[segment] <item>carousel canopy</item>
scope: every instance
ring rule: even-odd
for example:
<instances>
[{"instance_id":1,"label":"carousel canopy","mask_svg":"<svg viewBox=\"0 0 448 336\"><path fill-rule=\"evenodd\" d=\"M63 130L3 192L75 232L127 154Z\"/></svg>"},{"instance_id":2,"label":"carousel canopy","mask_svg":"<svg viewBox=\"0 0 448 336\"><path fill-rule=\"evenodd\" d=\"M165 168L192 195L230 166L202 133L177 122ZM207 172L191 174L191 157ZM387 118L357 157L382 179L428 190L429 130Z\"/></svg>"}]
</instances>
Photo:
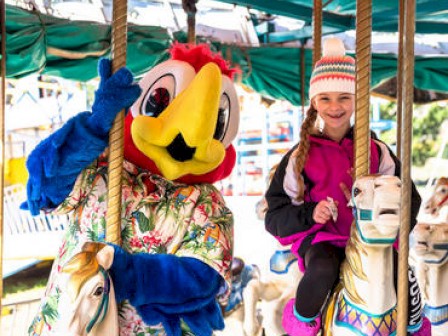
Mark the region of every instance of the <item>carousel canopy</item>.
<instances>
[{"instance_id":1,"label":"carousel canopy","mask_svg":"<svg viewBox=\"0 0 448 336\"><path fill-rule=\"evenodd\" d=\"M79 81L87 81L97 76L97 63L99 58L109 56L111 45L111 26L106 17L104 22L98 22L64 19L49 15L36 10L29 11L7 4L6 13L6 57L7 77L18 78L37 72ZM305 40L292 44L263 44L261 38L253 43L247 43L253 36L243 41L232 43L231 39L217 39L212 35L204 33L204 40L213 41L213 45L227 58L242 69L241 81L256 91L272 98L287 100L296 105L301 105L301 57L304 56L305 83L309 82L312 60L312 46ZM141 20L138 24L130 22L128 28L128 43L127 64L136 76L141 75L154 65L167 57L167 50L174 39L185 40L185 34L175 33L172 27L151 26L141 25ZM448 93L448 43L438 42L423 48L416 44L415 74L415 89ZM396 43L388 43L390 34L380 33L378 43L373 45L371 80L372 88L382 84L396 75L397 64ZM253 7L276 15L285 14L303 20L301 29L306 29L311 19L310 1L290 1L270 0L268 1L254 1ZM417 1L418 15L421 27L426 26L424 32L445 32L448 20L442 21L448 14L448 4L444 1ZM328 26L338 27L342 30L354 28L354 14L353 1L330 1L325 8L324 20ZM393 20L397 24L397 10L393 11L389 2L376 0L374 4L374 16L389 13L390 16L383 16L382 25L373 20L375 29L390 27L392 32ZM344 33L343 38L348 50L354 50L354 35ZM247 1L236 2L242 5L252 5ZM133 5L132 11L137 12L137 6ZM201 32L207 32L207 28L202 28ZM305 87L305 97L309 88ZM430 10L428 2L433 3ZM285 13L279 10L285 8Z\"/></svg>"},{"instance_id":2,"label":"carousel canopy","mask_svg":"<svg viewBox=\"0 0 448 336\"><path fill-rule=\"evenodd\" d=\"M313 11L313 0L219 0L219 1L238 5L251 8L274 15L279 15L288 17L303 21L306 23L303 28L297 29L296 36L311 37L312 30L309 29L311 24ZM416 33L425 34L448 34L448 3L445 1L423 0L416 0ZM356 1L352 0L322 0L323 12L323 25L324 31L341 32L355 29L356 23ZM372 0L372 30L378 32L398 32L399 5L400 1L380 0Z\"/></svg>"}]
</instances>

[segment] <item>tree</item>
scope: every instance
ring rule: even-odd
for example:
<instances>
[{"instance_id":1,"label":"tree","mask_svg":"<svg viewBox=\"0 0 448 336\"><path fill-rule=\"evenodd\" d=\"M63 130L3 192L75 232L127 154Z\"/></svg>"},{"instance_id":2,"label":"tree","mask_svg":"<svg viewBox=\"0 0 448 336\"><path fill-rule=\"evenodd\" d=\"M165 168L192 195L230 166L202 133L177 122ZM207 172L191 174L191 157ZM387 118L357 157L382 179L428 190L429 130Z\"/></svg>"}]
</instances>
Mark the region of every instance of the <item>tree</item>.
<instances>
[{"instance_id":1,"label":"tree","mask_svg":"<svg viewBox=\"0 0 448 336\"><path fill-rule=\"evenodd\" d=\"M413 126L412 155L412 164L416 166L424 166L428 158L436 156L442 141L442 125L445 120L448 120L448 107L446 103L439 103L427 105L414 105ZM381 119L392 120L396 120L396 102L387 102L380 105L380 115ZM380 139L390 145L395 145L397 137L397 129L391 129L380 134Z\"/></svg>"}]
</instances>

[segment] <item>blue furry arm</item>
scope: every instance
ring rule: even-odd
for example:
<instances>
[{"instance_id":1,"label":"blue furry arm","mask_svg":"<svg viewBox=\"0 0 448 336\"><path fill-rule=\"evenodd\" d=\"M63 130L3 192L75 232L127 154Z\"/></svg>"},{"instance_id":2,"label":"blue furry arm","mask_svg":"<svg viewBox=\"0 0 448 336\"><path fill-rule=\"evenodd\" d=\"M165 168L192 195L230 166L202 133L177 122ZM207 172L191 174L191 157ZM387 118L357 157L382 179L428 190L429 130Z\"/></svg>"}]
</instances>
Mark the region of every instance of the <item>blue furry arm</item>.
<instances>
[{"instance_id":1,"label":"blue furry arm","mask_svg":"<svg viewBox=\"0 0 448 336\"><path fill-rule=\"evenodd\" d=\"M27 168L29 172L29 179L27 185L27 203L22 205L22 208L26 208L30 210L31 214L37 215L40 209L47 208L54 208L64 200L72 189L78 175L84 168L98 157L103 152L107 145L107 137L96 133L90 129L89 124L90 112L83 112L70 119L63 127L41 142L33 151L30 155L27 161Z\"/></svg>"},{"instance_id":2,"label":"blue furry arm","mask_svg":"<svg viewBox=\"0 0 448 336\"><path fill-rule=\"evenodd\" d=\"M147 324L153 325L162 322L169 335L180 335L180 319L184 320L196 336L210 336L213 329L220 329L224 327L221 311L216 300L217 295L223 280L219 273L201 261L194 258L163 254L129 254L114 244L114 260L110 272L115 288L117 301L127 299L137 310Z\"/></svg>"},{"instance_id":3,"label":"blue furry arm","mask_svg":"<svg viewBox=\"0 0 448 336\"><path fill-rule=\"evenodd\" d=\"M91 163L104 151L108 144L108 133L117 114L122 110L131 106L141 93L141 89L137 84L133 84L133 76L129 70L122 68L115 73L111 74L111 61L103 58L99 63L99 72L101 79L99 87L95 94L95 99L92 109L92 113L86 112L81 113L72 118L60 129L41 142L30 155L27 162L27 166L30 176L27 186L27 202L21 205L22 209L29 209L33 215L37 215L40 209L49 208L54 208L66 198L72 189L77 177L82 170Z\"/></svg>"}]
</instances>

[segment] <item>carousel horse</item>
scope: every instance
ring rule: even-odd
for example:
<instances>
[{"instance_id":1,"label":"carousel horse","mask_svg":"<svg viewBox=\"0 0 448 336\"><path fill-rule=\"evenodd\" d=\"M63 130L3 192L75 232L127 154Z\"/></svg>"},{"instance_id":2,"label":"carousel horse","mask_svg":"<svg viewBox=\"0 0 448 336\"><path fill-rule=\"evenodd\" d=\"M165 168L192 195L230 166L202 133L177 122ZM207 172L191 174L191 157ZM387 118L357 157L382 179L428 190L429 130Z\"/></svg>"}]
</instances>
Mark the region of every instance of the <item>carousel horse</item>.
<instances>
[{"instance_id":1,"label":"carousel horse","mask_svg":"<svg viewBox=\"0 0 448 336\"><path fill-rule=\"evenodd\" d=\"M425 304L424 309L424 313L431 323L433 336L444 336L448 335L448 292L445 287L448 282L448 223L418 223L413 230L414 243L412 249L415 256L415 265L417 277L423 296Z\"/></svg>"},{"instance_id":2,"label":"carousel horse","mask_svg":"<svg viewBox=\"0 0 448 336\"><path fill-rule=\"evenodd\" d=\"M411 236L413 241L410 252L410 263L416 268L416 274L419 285L422 290L423 298L425 303L424 312L431 322L433 336L448 335L448 292L442 287L448 279L448 210L448 178L442 177L437 180L432 194L424 204L419 218L419 222L414 229Z\"/></svg>"},{"instance_id":3,"label":"carousel horse","mask_svg":"<svg viewBox=\"0 0 448 336\"><path fill-rule=\"evenodd\" d=\"M262 273L255 265L247 265L239 258L234 259L232 263L232 276L233 280L231 302L224 310L226 329L217 335L246 336L259 336L262 332L266 336L279 336L285 334L281 321L284 307L287 302L295 296L295 292L302 275L298 267L297 258L290 252L290 246L282 246L277 241L275 249L269 261L270 271ZM256 205L255 210L258 219L263 221L266 210L266 203L263 197ZM234 288L238 288L242 294L237 294ZM252 270L255 266L257 271Z\"/></svg>"},{"instance_id":4,"label":"carousel horse","mask_svg":"<svg viewBox=\"0 0 448 336\"><path fill-rule=\"evenodd\" d=\"M269 261L269 268L270 272L263 274L260 285L261 289L258 299L262 301L263 328L266 336L279 336L285 334L282 324L282 316L284 307L289 300L295 296L298 284L303 275L298 266L297 257L290 251L290 245L283 246L276 240L275 249ZM267 209L267 205L266 201L263 197L256 205L256 212L258 219L263 220ZM271 170L271 179L276 167L275 165Z\"/></svg>"},{"instance_id":5,"label":"carousel horse","mask_svg":"<svg viewBox=\"0 0 448 336\"><path fill-rule=\"evenodd\" d=\"M448 177L440 177L436 182L433 193L430 197L425 203L423 209L423 213L427 215L431 216L431 218L439 221L448 222Z\"/></svg>"},{"instance_id":6,"label":"carousel horse","mask_svg":"<svg viewBox=\"0 0 448 336\"><path fill-rule=\"evenodd\" d=\"M255 265L246 265L242 259L235 258L232 263L232 292L229 300L223 306L226 329L222 332L217 332L216 335L246 336L257 336L263 334L267 336L278 336L286 334L281 324L282 314L285 304L294 297L297 285L302 275L298 268L297 259L290 251L288 247L278 246L270 260L270 274L261 274L259 268Z\"/></svg>"},{"instance_id":7,"label":"carousel horse","mask_svg":"<svg viewBox=\"0 0 448 336\"><path fill-rule=\"evenodd\" d=\"M114 254L112 248L102 243L94 242L86 242L83 246L81 251L73 256L62 268L62 273L67 277L61 277L60 291L60 305L65 308L60 310L60 319L56 330L61 330L67 336L92 336L115 335L119 335L118 322L118 314L113 284L109 277L108 270L112 263Z\"/></svg>"},{"instance_id":8,"label":"carousel horse","mask_svg":"<svg viewBox=\"0 0 448 336\"><path fill-rule=\"evenodd\" d=\"M262 324L265 336L279 336L285 334L281 321L284 308L286 304L291 298L295 297L297 286L303 274L299 270L297 258L290 250L290 246L283 246L278 243L274 252L270 259L270 271L262 275L258 299L261 300L261 308L263 319ZM257 296L252 299L255 300Z\"/></svg>"},{"instance_id":9,"label":"carousel horse","mask_svg":"<svg viewBox=\"0 0 448 336\"><path fill-rule=\"evenodd\" d=\"M261 323L257 308L257 300L252 299L254 298L253 293L258 293L260 286L260 271L257 265L247 265L242 258L236 257L232 261L231 269L232 277L232 286L230 296L219 296L218 298L223 314L226 328L222 331L216 331L214 335L219 336L229 335L234 336L257 336L262 334Z\"/></svg>"},{"instance_id":10,"label":"carousel horse","mask_svg":"<svg viewBox=\"0 0 448 336\"><path fill-rule=\"evenodd\" d=\"M397 313L396 306L397 300L393 277L393 244L396 239L400 224L401 184L400 180L394 176L377 176L371 175L358 178L353 185L351 204L354 208L355 223L352 227L351 234L346 249L346 260L342 263L341 274L341 282L336 288L326 308L323 320L323 335L328 336L383 335L394 335L397 328Z\"/></svg>"}]
</instances>

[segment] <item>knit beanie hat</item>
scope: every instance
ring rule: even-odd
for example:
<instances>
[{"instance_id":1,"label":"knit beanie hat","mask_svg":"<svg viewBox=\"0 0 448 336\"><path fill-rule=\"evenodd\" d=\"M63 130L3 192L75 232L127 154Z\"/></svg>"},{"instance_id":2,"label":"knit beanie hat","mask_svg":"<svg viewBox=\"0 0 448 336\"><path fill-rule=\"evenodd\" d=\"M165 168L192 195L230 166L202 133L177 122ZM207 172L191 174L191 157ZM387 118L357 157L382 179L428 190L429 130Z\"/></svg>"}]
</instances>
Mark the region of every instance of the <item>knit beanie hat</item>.
<instances>
[{"instance_id":1,"label":"knit beanie hat","mask_svg":"<svg viewBox=\"0 0 448 336\"><path fill-rule=\"evenodd\" d=\"M341 92L355 94L355 61L353 57L345 55L345 48L343 42L337 38L329 38L324 41L323 46L323 57L318 61L316 63L310 79L309 98L311 99L316 95L325 92Z\"/></svg>"}]
</instances>

